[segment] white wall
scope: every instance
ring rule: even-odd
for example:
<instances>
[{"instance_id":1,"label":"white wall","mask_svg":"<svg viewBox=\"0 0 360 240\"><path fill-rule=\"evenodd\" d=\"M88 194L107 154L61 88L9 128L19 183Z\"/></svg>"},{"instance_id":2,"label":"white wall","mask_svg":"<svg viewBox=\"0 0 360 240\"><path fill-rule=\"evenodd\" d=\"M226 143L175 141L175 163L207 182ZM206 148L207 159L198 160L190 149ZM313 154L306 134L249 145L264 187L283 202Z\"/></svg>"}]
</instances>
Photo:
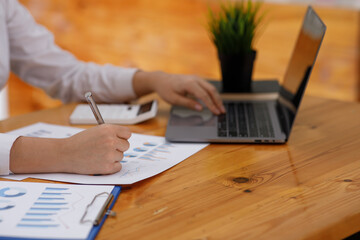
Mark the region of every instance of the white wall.
<instances>
[{"instance_id":1,"label":"white wall","mask_svg":"<svg viewBox=\"0 0 360 240\"><path fill-rule=\"evenodd\" d=\"M321 5L325 6L329 6L334 7L334 6L348 8L354 9L352 8L360 9L360 0L264 0L264 2L284 3L288 3L303 4L308 5L308 4L316 6L317 5L321 6Z\"/></svg>"},{"instance_id":2,"label":"white wall","mask_svg":"<svg viewBox=\"0 0 360 240\"><path fill-rule=\"evenodd\" d=\"M9 117L9 113L8 98L8 88L7 86L1 90L0 93L0 120L2 120L8 117Z\"/></svg>"}]
</instances>

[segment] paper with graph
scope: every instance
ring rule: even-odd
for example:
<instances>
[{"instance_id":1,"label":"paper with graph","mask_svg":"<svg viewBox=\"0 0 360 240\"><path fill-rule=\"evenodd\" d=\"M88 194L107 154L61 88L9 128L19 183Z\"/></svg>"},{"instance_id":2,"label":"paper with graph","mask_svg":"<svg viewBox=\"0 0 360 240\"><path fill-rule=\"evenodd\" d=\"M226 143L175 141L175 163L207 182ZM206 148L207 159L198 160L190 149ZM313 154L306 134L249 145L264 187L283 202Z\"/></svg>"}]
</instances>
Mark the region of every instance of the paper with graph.
<instances>
[{"instance_id":1,"label":"paper with graph","mask_svg":"<svg viewBox=\"0 0 360 240\"><path fill-rule=\"evenodd\" d=\"M49 239L54 239L58 238L65 239L87 239L88 236L93 226L92 222L101 208L107 198L107 195L101 195L96 198L92 206L88 210L84 219L91 222L80 223L80 220L84 214L86 206L92 201L97 194L105 192L110 194L114 186L104 186L64 184L34 183L18 182L0 181L0 238L6 238Z\"/></svg>"},{"instance_id":2,"label":"paper with graph","mask_svg":"<svg viewBox=\"0 0 360 240\"><path fill-rule=\"evenodd\" d=\"M111 175L104 175L96 176L73 174L48 174L14 175L8 177L12 179L23 179L29 177L76 183L93 184L131 184L144 179L151 177L168 169L184 160L207 146L209 144L179 143L170 143L166 141L164 137L153 136L140 134L133 134L129 140L130 146L129 150L124 153L124 157L122 161L122 171ZM26 136L49 137L57 138L58 137L65 137L83 130L78 128L41 123L37 123L8 133L13 134Z\"/></svg>"}]
</instances>

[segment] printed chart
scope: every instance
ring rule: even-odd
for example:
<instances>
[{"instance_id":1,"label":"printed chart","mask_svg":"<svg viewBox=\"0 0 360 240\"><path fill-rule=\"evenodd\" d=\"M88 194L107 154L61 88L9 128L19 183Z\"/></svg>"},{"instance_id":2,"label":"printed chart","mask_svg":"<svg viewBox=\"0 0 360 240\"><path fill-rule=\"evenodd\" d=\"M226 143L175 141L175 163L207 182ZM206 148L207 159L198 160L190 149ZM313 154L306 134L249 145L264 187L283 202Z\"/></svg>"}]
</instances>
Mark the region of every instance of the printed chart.
<instances>
[{"instance_id":1,"label":"printed chart","mask_svg":"<svg viewBox=\"0 0 360 240\"><path fill-rule=\"evenodd\" d=\"M36 123L23 128L17 129L7 133L14 135L34 137L55 138L64 138L69 137L84 130L85 129L55 125L43 123L39 122L41 123Z\"/></svg>"},{"instance_id":2,"label":"printed chart","mask_svg":"<svg viewBox=\"0 0 360 240\"><path fill-rule=\"evenodd\" d=\"M130 146L129 150L124 153L124 157L122 161L122 168L120 172L110 175L98 175L94 176L74 174L42 174L20 175L12 175L7 178L20 180L29 177L53 180L58 181L78 183L89 184L131 184L153 176L162 172L174 166L207 146L209 144L183 143L170 143L166 141L164 137L154 136L139 134L133 134L129 140ZM22 135L37 134L42 137L63 137L80 132L82 129L42 123L38 123L8 133L13 134Z\"/></svg>"},{"instance_id":3,"label":"printed chart","mask_svg":"<svg viewBox=\"0 0 360 240\"><path fill-rule=\"evenodd\" d=\"M86 205L90 203L96 194L103 192L111 192L112 186L100 186L45 184L41 183L12 182L0 182L0 237L54 238L60 235L62 239L73 238L86 239L93 225L79 222L84 213ZM105 197L98 200L98 204L103 204L106 198Z\"/></svg>"},{"instance_id":4,"label":"printed chart","mask_svg":"<svg viewBox=\"0 0 360 240\"><path fill-rule=\"evenodd\" d=\"M17 227L22 228L56 228L60 227L60 223L56 221L56 217L61 216L65 212L69 211L69 198L71 194L68 188L46 187L29 209L25 213L23 218L17 223Z\"/></svg>"}]
</instances>

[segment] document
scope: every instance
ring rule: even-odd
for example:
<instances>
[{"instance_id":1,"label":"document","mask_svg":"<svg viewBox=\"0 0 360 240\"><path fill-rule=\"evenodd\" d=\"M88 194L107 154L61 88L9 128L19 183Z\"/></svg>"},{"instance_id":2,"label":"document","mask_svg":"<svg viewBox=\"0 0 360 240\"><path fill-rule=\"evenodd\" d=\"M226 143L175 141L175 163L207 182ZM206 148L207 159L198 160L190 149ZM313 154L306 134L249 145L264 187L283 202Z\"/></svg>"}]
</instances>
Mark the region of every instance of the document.
<instances>
[{"instance_id":1,"label":"document","mask_svg":"<svg viewBox=\"0 0 360 240\"><path fill-rule=\"evenodd\" d=\"M37 239L88 239L96 236L91 235L94 228L93 222L115 186L74 185L64 184L36 183L0 181L0 239L18 238ZM87 206L93 201L93 202L88 208Z\"/></svg>"},{"instance_id":2,"label":"document","mask_svg":"<svg viewBox=\"0 0 360 240\"><path fill-rule=\"evenodd\" d=\"M132 184L160 173L174 166L207 146L209 144L179 143L171 143L166 141L164 137L153 136L141 134L133 134L129 140L130 148L125 152L122 162L122 168L120 172L110 175L99 175L101 176L56 173L48 174L38 174L12 175L6 177L15 180L20 180L28 177L75 183L90 184ZM26 136L30 136L54 138L62 138L70 136L83 130L84 129L41 123L37 123L8 133L11 134Z\"/></svg>"}]
</instances>

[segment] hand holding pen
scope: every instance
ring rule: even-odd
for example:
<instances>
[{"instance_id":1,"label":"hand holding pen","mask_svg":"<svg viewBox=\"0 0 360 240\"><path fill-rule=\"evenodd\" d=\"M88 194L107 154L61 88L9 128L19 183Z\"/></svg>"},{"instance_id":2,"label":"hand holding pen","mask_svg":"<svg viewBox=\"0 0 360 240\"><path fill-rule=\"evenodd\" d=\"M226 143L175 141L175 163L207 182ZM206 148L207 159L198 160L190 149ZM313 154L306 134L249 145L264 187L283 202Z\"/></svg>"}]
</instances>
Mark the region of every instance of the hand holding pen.
<instances>
[{"instance_id":1,"label":"hand holding pen","mask_svg":"<svg viewBox=\"0 0 360 240\"><path fill-rule=\"evenodd\" d=\"M105 123L97 106L95 102L92 97L92 93L91 92L87 92L85 95L85 97L96 119L98 124L100 125Z\"/></svg>"},{"instance_id":2,"label":"hand holding pen","mask_svg":"<svg viewBox=\"0 0 360 240\"><path fill-rule=\"evenodd\" d=\"M68 138L68 141L63 145L66 149L66 156L65 160L70 162L69 167L71 167L64 172L68 172L82 174L112 174L120 171L122 167L120 162L123 158L123 153L129 148L129 144L128 140L132 134L128 128L122 126L109 124L102 124L85 130Z\"/></svg>"},{"instance_id":3,"label":"hand holding pen","mask_svg":"<svg viewBox=\"0 0 360 240\"><path fill-rule=\"evenodd\" d=\"M104 124L102 118L98 117L99 126L92 127L70 137L56 139L21 136L15 141L11 150L10 167L11 171L15 173L57 173L96 174L112 174L121 170L122 166L120 162L123 158L123 153L129 148L129 144L128 140L131 135L129 128L118 125Z\"/></svg>"},{"instance_id":4,"label":"hand holding pen","mask_svg":"<svg viewBox=\"0 0 360 240\"><path fill-rule=\"evenodd\" d=\"M84 96L88 101L96 119L99 125L85 130L64 140L65 142L63 146L65 156L63 156L62 160L63 167L66 167L65 172L84 174L112 174L120 171L122 166L120 162L123 158L123 153L129 148L129 144L128 140L132 134L128 128L119 125L105 124L100 112L92 98L90 91Z\"/></svg>"}]
</instances>

